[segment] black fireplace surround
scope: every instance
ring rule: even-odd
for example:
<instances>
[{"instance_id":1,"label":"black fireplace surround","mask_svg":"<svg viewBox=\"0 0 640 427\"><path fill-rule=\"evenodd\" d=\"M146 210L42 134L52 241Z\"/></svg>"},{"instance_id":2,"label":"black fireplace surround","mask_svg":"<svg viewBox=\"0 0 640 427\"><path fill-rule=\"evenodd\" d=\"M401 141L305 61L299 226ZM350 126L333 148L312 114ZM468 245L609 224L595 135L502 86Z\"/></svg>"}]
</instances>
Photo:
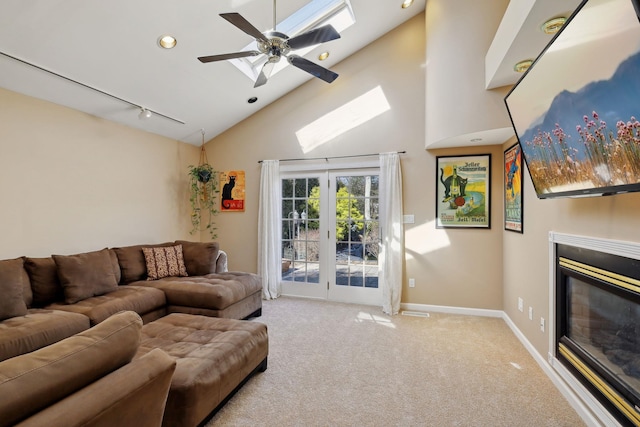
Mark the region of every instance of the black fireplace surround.
<instances>
[{"instance_id":1,"label":"black fireplace surround","mask_svg":"<svg viewBox=\"0 0 640 427\"><path fill-rule=\"evenodd\" d=\"M556 357L602 404L622 425L640 426L640 260L556 243Z\"/></svg>"}]
</instances>

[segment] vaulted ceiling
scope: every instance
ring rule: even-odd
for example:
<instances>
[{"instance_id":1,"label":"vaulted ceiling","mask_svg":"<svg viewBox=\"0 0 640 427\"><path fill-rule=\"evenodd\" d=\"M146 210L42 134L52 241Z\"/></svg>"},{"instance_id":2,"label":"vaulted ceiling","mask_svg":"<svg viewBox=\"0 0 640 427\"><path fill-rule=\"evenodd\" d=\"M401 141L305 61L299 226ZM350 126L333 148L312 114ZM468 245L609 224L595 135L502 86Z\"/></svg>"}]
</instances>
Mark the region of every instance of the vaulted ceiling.
<instances>
[{"instance_id":1,"label":"vaulted ceiling","mask_svg":"<svg viewBox=\"0 0 640 427\"><path fill-rule=\"evenodd\" d=\"M323 85L329 84L291 65L270 78L266 85L254 89L254 82L228 61L203 64L196 57L240 51L254 39L221 17L219 13L238 12L262 33L271 30L274 22L274 2L267 0L197 0L181 1L159 0L3 0L0 18L0 86L11 90L73 108L96 116L195 145L200 145L203 129L209 140L304 83ZM339 62L424 10L427 0L415 0L411 8L401 9L402 0L350 0L356 23L344 30L340 38L317 46L303 57L340 73ZM527 44L530 34L522 33L509 42L516 50L500 58L495 80L499 85L512 84L517 78L510 69L512 57L535 55L545 44ZM517 2L547 8L531 18L567 11L567 0L517 0ZM278 23L307 4L311 0L280 0L275 3ZM158 38L165 33L177 38L177 46L170 50L159 48ZM139 120L140 106L156 113L146 120ZM317 56L326 49L331 55L320 63ZM257 98L256 103L247 103L252 96ZM521 26L538 24L521 22Z\"/></svg>"}]
</instances>

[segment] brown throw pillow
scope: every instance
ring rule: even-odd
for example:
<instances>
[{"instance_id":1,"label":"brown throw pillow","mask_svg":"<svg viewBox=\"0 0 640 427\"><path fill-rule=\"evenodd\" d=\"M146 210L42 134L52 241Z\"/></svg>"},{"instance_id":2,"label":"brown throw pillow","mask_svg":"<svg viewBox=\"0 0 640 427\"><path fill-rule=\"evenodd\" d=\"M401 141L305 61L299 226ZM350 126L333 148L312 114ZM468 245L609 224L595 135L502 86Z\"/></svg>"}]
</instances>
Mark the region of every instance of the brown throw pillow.
<instances>
[{"instance_id":1,"label":"brown throw pillow","mask_svg":"<svg viewBox=\"0 0 640 427\"><path fill-rule=\"evenodd\" d=\"M57 267L52 257L41 258L37 258L25 257L24 267L29 276L33 293L33 305L36 307L43 307L50 304L64 300L64 294L58 278Z\"/></svg>"},{"instance_id":2,"label":"brown throw pillow","mask_svg":"<svg viewBox=\"0 0 640 427\"><path fill-rule=\"evenodd\" d=\"M25 279L28 283L28 277L23 267L23 258L4 260L0 261L0 320L7 319L13 317L22 316L27 314L27 307L23 298L23 288Z\"/></svg>"},{"instance_id":3,"label":"brown throw pillow","mask_svg":"<svg viewBox=\"0 0 640 427\"><path fill-rule=\"evenodd\" d=\"M182 250L182 245L175 245L177 246L146 248L142 248L145 258L148 277L147 280L155 280L166 277L175 276L187 276Z\"/></svg>"},{"instance_id":4,"label":"brown throw pillow","mask_svg":"<svg viewBox=\"0 0 640 427\"><path fill-rule=\"evenodd\" d=\"M216 242L194 242L178 240L174 243L183 245L183 253L186 270L189 276L199 276L216 273L216 263L219 252L219 244Z\"/></svg>"},{"instance_id":5,"label":"brown throw pillow","mask_svg":"<svg viewBox=\"0 0 640 427\"><path fill-rule=\"evenodd\" d=\"M66 303L70 304L95 296L100 295L117 290L118 286L110 254L108 249L102 249L104 250L66 256L60 255L52 255L58 270L58 276L64 292Z\"/></svg>"}]
</instances>

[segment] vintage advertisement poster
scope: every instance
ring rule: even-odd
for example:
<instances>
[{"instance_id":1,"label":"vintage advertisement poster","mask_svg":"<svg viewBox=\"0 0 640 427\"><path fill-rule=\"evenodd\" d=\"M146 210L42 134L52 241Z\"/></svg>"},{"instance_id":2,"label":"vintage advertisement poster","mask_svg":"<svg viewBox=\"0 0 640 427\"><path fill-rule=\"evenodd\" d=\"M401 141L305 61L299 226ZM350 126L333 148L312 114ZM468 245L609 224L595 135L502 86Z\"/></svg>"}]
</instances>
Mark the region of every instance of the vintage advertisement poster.
<instances>
[{"instance_id":1,"label":"vintage advertisement poster","mask_svg":"<svg viewBox=\"0 0 640 427\"><path fill-rule=\"evenodd\" d=\"M505 230L523 233L523 196L522 191L523 187L522 182L522 152L519 144L515 144L504 152L504 206Z\"/></svg>"},{"instance_id":2,"label":"vintage advertisement poster","mask_svg":"<svg viewBox=\"0 0 640 427\"><path fill-rule=\"evenodd\" d=\"M220 172L220 183L221 187L220 198L221 203L220 208L220 212L243 212L245 208L245 171L232 170L234 171L224 171Z\"/></svg>"},{"instance_id":3,"label":"vintage advertisement poster","mask_svg":"<svg viewBox=\"0 0 640 427\"><path fill-rule=\"evenodd\" d=\"M436 181L436 228L490 228L490 169L491 157L489 153L482 155L450 156L437 156Z\"/></svg>"}]
</instances>

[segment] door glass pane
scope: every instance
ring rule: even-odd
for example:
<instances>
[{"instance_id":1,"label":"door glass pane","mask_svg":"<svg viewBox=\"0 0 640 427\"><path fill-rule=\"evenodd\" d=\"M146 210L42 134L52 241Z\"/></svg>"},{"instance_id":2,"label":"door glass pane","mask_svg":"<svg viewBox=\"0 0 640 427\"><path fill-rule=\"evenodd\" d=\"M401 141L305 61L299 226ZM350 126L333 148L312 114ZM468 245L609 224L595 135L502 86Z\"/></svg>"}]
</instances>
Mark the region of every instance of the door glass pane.
<instances>
[{"instance_id":1,"label":"door glass pane","mask_svg":"<svg viewBox=\"0 0 640 427\"><path fill-rule=\"evenodd\" d=\"M319 227L320 197L319 178L314 178L282 179L282 216L283 220L282 233L282 280L311 283L319 283L320 237Z\"/></svg>"},{"instance_id":2,"label":"door glass pane","mask_svg":"<svg viewBox=\"0 0 640 427\"><path fill-rule=\"evenodd\" d=\"M378 288L378 260L379 229L378 216L379 209L378 196L378 176L373 175L365 176L340 176L336 178L336 204L335 208L336 222L336 285L344 286Z\"/></svg>"}]
</instances>

